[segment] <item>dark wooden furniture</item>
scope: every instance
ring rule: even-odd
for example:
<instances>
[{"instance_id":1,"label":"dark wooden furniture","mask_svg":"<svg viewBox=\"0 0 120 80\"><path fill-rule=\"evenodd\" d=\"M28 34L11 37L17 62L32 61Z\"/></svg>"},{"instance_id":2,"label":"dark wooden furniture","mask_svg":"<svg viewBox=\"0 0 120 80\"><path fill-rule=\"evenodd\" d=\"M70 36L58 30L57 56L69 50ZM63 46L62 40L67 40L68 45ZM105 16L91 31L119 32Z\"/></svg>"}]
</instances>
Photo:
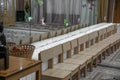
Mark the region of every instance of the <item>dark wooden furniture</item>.
<instances>
[{"instance_id":1,"label":"dark wooden furniture","mask_svg":"<svg viewBox=\"0 0 120 80\"><path fill-rule=\"evenodd\" d=\"M0 70L0 80L18 80L23 77L31 73L36 72L36 80L41 80L41 62L39 61L31 60L26 58L22 58L11 56L9 58L9 68L6 70Z\"/></svg>"}]
</instances>

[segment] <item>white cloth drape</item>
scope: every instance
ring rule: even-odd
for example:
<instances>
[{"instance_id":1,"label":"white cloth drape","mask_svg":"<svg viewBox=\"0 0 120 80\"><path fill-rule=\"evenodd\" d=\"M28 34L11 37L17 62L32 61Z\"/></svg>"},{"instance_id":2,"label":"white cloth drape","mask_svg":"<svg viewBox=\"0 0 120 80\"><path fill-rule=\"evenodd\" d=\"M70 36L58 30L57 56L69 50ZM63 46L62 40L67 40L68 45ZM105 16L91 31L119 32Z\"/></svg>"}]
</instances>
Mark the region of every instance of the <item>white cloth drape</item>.
<instances>
[{"instance_id":1,"label":"white cloth drape","mask_svg":"<svg viewBox=\"0 0 120 80\"><path fill-rule=\"evenodd\" d=\"M93 24L97 23L97 14L98 10L97 8L98 4L98 0L96 0L91 4L86 0L43 0L43 5L39 6L35 1L36 0L31 0L31 5L32 3L31 8L32 8L31 11L32 16L34 20L34 23L37 23L41 21L39 20L43 17L45 18L45 22L48 24L54 23L59 24L63 24L64 19L68 19L67 20L70 25L77 24ZM88 9L92 6L92 10ZM80 19L80 22L78 22L78 19Z\"/></svg>"}]
</instances>

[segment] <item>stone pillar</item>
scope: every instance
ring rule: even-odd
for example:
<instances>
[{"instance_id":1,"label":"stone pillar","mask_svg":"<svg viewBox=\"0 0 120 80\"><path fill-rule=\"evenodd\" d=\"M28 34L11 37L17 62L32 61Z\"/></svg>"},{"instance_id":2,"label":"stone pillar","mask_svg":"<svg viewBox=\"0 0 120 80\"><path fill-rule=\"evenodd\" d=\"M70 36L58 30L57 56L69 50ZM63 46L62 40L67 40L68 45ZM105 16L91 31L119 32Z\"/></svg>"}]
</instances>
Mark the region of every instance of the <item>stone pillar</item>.
<instances>
[{"instance_id":1,"label":"stone pillar","mask_svg":"<svg viewBox=\"0 0 120 80\"><path fill-rule=\"evenodd\" d=\"M102 20L102 16L101 11L102 11L101 4L102 0L98 0L98 22L99 24Z\"/></svg>"},{"instance_id":2,"label":"stone pillar","mask_svg":"<svg viewBox=\"0 0 120 80\"><path fill-rule=\"evenodd\" d=\"M10 0L12 4L12 6L9 6L8 2L7 4L7 0L4 0L4 4L3 17L3 24L4 26L8 26L15 25L15 7L14 0ZM8 6L9 8L11 10L8 10Z\"/></svg>"},{"instance_id":3,"label":"stone pillar","mask_svg":"<svg viewBox=\"0 0 120 80\"><path fill-rule=\"evenodd\" d=\"M108 11L108 0L98 0L98 23L105 22L107 21Z\"/></svg>"},{"instance_id":4,"label":"stone pillar","mask_svg":"<svg viewBox=\"0 0 120 80\"><path fill-rule=\"evenodd\" d=\"M4 26L8 26L8 21L7 16L8 18L7 12L8 14L7 9L7 0L4 0L4 4L3 15L3 24Z\"/></svg>"}]
</instances>

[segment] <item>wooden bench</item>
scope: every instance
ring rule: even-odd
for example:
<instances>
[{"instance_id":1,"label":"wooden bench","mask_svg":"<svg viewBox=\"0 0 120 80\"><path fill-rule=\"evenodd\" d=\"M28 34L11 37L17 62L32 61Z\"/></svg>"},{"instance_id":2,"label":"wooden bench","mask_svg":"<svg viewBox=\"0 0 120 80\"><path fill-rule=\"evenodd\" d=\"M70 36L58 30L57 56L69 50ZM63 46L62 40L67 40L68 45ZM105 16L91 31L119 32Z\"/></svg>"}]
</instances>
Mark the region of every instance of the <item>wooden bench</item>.
<instances>
[{"instance_id":1,"label":"wooden bench","mask_svg":"<svg viewBox=\"0 0 120 80\"><path fill-rule=\"evenodd\" d=\"M43 63L44 62L48 61L48 69L42 72L42 80L71 80L71 71L70 70L66 70L62 69L54 68L54 57L58 56L58 64L62 63L63 61L62 46L63 45L59 45L54 47L41 52L39 55L40 57L40 61L41 59ZM69 65L70 66L73 64Z\"/></svg>"},{"instance_id":2,"label":"wooden bench","mask_svg":"<svg viewBox=\"0 0 120 80\"><path fill-rule=\"evenodd\" d=\"M48 32L41 34L40 39L40 40L44 40L49 38L49 33Z\"/></svg>"},{"instance_id":3,"label":"wooden bench","mask_svg":"<svg viewBox=\"0 0 120 80\"><path fill-rule=\"evenodd\" d=\"M91 64L92 60L91 62L92 56L87 56L87 54L85 58L84 55L78 55L78 41L79 40L75 39L69 42L71 42L71 49L74 49L74 52L71 59L66 60L66 62L72 63L75 64L79 64L80 66L80 75L82 75L83 74L85 78L86 74L86 70L87 66L89 67L88 65L90 64L91 66L90 62ZM91 71L91 67L92 68L90 65L90 71ZM75 61L76 61L76 62L75 63Z\"/></svg>"},{"instance_id":4,"label":"wooden bench","mask_svg":"<svg viewBox=\"0 0 120 80\"><path fill-rule=\"evenodd\" d=\"M62 35L62 29L56 31L56 36L58 36Z\"/></svg>"},{"instance_id":5,"label":"wooden bench","mask_svg":"<svg viewBox=\"0 0 120 80\"><path fill-rule=\"evenodd\" d=\"M76 67L72 68L72 66L71 67L68 67L69 66L65 67L65 65L71 64L71 63L67 63L66 60L71 59L71 55L73 55L71 54L71 45L70 42L66 42L66 43L62 44L62 50L63 50L63 59L65 59L63 60L64 66L62 67L62 69L64 69L67 70L68 69L71 70L72 72L71 72L72 80L76 79L79 80L80 79L80 72L79 71L81 70L79 69L80 64L72 64L72 65L78 65ZM71 68L71 69L69 69L69 68ZM55 66L56 67L56 66ZM60 68L61 68L61 67Z\"/></svg>"},{"instance_id":6,"label":"wooden bench","mask_svg":"<svg viewBox=\"0 0 120 80\"><path fill-rule=\"evenodd\" d=\"M98 63L102 61L103 57L105 57L104 58L112 53L117 50L120 46L120 38L119 33L116 33L116 27L113 25L107 28L104 28L100 30L84 35L78 38L68 42L66 42L62 44L46 50L41 52L39 55L41 60L44 62L48 61L48 69L44 71L43 72L43 80L68 80L75 79L79 80L82 73L85 78L87 71L88 68L91 72L93 69L93 63L95 66L96 67ZM56 63L54 59L55 57L58 57L58 59ZM63 71L63 73L59 73ZM73 52L72 50L73 48ZM69 67L70 66L72 67Z\"/></svg>"},{"instance_id":7,"label":"wooden bench","mask_svg":"<svg viewBox=\"0 0 120 80\"><path fill-rule=\"evenodd\" d=\"M89 39L88 34L85 35L78 38L78 49L79 51L83 51L85 48L89 48Z\"/></svg>"}]
</instances>

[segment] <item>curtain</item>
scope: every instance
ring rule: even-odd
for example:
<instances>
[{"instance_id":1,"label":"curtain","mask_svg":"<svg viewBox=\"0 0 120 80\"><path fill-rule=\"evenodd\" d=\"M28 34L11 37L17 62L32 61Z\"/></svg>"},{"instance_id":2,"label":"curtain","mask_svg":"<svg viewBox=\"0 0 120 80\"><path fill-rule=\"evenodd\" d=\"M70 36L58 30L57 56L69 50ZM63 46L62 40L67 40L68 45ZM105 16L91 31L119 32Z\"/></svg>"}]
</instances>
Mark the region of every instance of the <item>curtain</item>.
<instances>
[{"instance_id":1,"label":"curtain","mask_svg":"<svg viewBox=\"0 0 120 80\"><path fill-rule=\"evenodd\" d=\"M46 0L46 7L47 5L46 9L47 7L46 11L47 9L46 14L46 19L47 17L46 22L49 23L54 23L63 24L64 18L65 20L66 18L70 25L74 24L78 24L78 18L80 18L80 14L81 6L80 7L81 0Z\"/></svg>"},{"instance_id":2,"label":"curtain","mask_svg":"<svg viewBox=\"0 0 120 80\"><path fill-rule=\"evenodd\" d=\"M44 4L40 5L35 1L37 0L31 0L31 15L33 18L32 22L35 24L40 23L40 20L43 16L43 5Z\"/></svg>"},{"instance_id":3,"label":"curtain","mask_svg":"<svg viewBox=\"0 0 120 80\"><path fill-rule=\"evenodd\" d=\"M37 1L33 0L31 2L32 6L31 13L34 20L34 23L40 23L42 17L44 17L45 21L45 23L50 24L54 24L63 25L64 23L64 19L66 19L67 20L69 25L82 24L95 24L97 19L97 1L99 0L92 0L95 2L89 3L88 0L43 0L43 5L39 6L36 2Z\"/></svg>"}]
</instances>

